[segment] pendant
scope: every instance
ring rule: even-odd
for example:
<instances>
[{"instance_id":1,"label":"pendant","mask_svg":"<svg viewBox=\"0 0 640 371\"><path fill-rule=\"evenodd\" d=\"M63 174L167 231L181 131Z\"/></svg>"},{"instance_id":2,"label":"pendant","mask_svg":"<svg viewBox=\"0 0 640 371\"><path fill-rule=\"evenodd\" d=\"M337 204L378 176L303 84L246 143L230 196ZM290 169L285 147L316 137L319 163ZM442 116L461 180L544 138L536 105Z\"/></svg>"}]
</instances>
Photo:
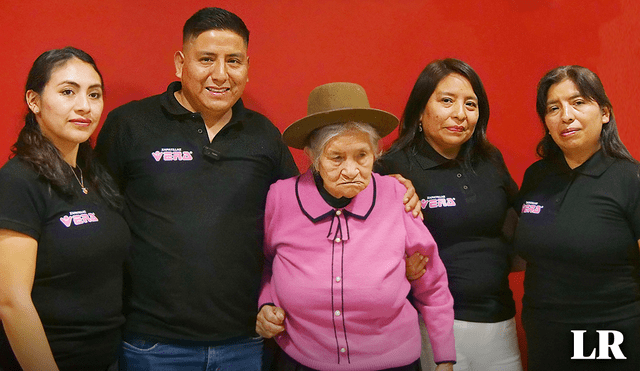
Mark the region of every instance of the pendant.
<instances>
[{"instance_id":1,"label":"pendant","mask_svg":"<svg viewBox=\"0 0 640 371\"><path fill-rule=\"evenodd\" d=\"M81 187L84 194L88 194L88 189L85 187Z\"/></svg>"}]
</instances>

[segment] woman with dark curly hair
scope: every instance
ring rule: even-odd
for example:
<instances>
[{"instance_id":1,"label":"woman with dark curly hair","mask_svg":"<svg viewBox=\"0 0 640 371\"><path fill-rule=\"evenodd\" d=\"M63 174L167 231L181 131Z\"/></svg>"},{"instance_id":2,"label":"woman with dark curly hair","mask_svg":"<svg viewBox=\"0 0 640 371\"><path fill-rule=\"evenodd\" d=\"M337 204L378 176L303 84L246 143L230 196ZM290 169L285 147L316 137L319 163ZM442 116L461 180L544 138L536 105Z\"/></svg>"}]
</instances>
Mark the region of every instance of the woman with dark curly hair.
<instances>
[{"instance_id":1,"label":"woman with dark curly hair","mask_svg":"<svg viewBox=\"0 0 640 371\"><path fill-rule=\"evenodd\" d=\"M115 370L120 336L120 328L124 321L122 310L123 265L130 240L128 227L118 211L122 202L112 180L103 167L94 160L89 138L98 125L103 108L103 81L94 61L86 52L70 47L45 52L36 59L29 73L25 93L28 110L23 128L12 150L14 155L0 170L0 317L3 329L0 333L0 370Z\"/></svg>"},{"instance_id":2,"label":"woman with dark curly hair","mask_svg":"<svg viewBox=\"0 0 640 371\"><path fill-rule=\"evenodd\" d=\"M611 103L598 76L586 68L578 66L561 66L550 71L539 81L536 108L545 133L538 146L538 155L542 158L527 169L515 206L520 215L514 241L516 250L527 263L525 279L522 317L527 339L529 370L640 370L640 168L623 144L619 137ZM603 340L607 347L600 346Z\"/></svg>"}]
</instances>

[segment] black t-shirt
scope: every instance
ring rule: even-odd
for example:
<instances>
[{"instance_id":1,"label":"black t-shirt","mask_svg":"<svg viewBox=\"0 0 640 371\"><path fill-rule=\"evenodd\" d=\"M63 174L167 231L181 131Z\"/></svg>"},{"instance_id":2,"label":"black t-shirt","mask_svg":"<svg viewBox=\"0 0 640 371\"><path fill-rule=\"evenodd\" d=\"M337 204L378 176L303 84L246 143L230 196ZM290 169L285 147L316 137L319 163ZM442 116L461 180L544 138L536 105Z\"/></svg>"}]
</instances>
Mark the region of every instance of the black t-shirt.
<instances>
[{"instance_id":1,"label":"black t-shirt","mask_svg":"<svg viewBox=\"0 0 640 371\"><path fill-rule=\"evenodd\" d=\"M516 251L527 261L523 310L532 315L558 322L592 322L617 320L640 315L640 256L638 242L640 235L640 187L639 166L629 161L607 157L600 150L586 162L572 170L563 158L554 161L542 160L535 163L526 171L522 187L515 204L520 217L514 240Z\"/></svg>"},{"instance_id":2,"label":"black t-shirt","mask_svg":"<svg viewBox=\"0 0 640 371\"><path fill-rule=\"evenodd\" d=\"M509 174L501 155L497 151L495 161L483 160L474 161L473 169L467 169L457 160L448 160L436 152L426 141L422 140L415 150L407 149L383 156L375 168L383 174L397 173L412 181L421 200L425 224L433 236L438 246L440 256L447 270L450 291L454 299L455 319L476 322L498 322L512 318L515 314L515 307L508 280L510 269L511 248L504 238L502 230L507 212L517 191L517 186Z\"/></svg>"},{"instance_id":3,"label":"black t-shirt","mask_svg":"<svg viewBox=\"0 0 640 371\"><path fill-rule=\"evenodd\" d=\"M41 320L56 362L61 370L103 370L116 360L121 337L121 326L124 322L122 311L122 296L123 266L130 242L130 233L124 219L116 212L112 210L100 199L96 190L89 187L88 195L81 194L69 200L58 195L45 180L20 159L14 157L0 169L0 228L21 232L38 241L35 276L32 292L32 299ZM13 356L3 330L0 335L0 364Z\"/></svg>"},{"instance_id":4,"label":"black t-shirt","mask_svg":"<svg viewBox=\"0 0 640 371\"><path fill-rule=\"evenodd\" d=\"M255 324L263 258L263 219L266 196L271 184L278 180L296 175L298 171L293 159L278 130L267 118L244 107L241 100L234 105L230 122L210 142L201 114L188 111L177 102L173 93L181 89L180 82L173 82L165 93L129 103L116 109L109 114L97 140L96 151L108 166L120 186L126 201L125 216L133 234L131 277L131 296L124 330L170 342L188 341L215 342L241 336L255 336Z\"/></svg>"}]
</instances>

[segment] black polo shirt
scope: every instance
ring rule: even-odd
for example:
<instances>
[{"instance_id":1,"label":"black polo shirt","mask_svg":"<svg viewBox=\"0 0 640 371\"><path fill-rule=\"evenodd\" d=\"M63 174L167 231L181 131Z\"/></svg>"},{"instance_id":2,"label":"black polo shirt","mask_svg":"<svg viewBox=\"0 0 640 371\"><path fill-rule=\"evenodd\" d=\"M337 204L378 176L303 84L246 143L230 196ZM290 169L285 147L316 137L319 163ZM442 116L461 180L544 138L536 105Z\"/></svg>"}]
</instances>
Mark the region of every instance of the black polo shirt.
<instances>
[{"instance_id":1,"label":"black polo shirt","mask_svg":"<svg viewBox=\"0 0 640 371\"><path fill-rule=\"evenodd\" d=\"M277 128L265 117L244 107L241 99L232 107L232 118L210 143L201 114L189 112L177 102L173 93L181 89L180 82L173 82L165 93L129 103L112 111L108 116L98 138L96 150L113 173L126 199L125 217L133 234L130 307L125 327L126 331L172 341L221 341L240 336L255 336L255 323L262 265L263 219L266 196L270 185L276 181L299 174L294 161Z\"/></svg>"},{"instance_id":2,"label":"black polo shirt","mask_svg":"<svg viewBox=\"0 0 640 371\"><path fill-rule=\"evenodd\" d=\"M448 160L436 152L426 141L422 140L415 150L407 149L383 157L376 166L377 170L385 174L398 173L411 180L421 200L425 223L438 245L440 256L447 270L450 290L454 299L455 319L476 322L498 322L512 318L515 314L515 306L509 286L508 277L510 270L510 246L503 237L502 229L507 212L517 191L517 186L509 174L501 155L497 151L494 160L477 160L471 169L464 168L460 160Z\"/></svg>"},{"instance_id":3,"label":"black polo shirt","mask_svg":"<svg viewBox=\"0 0 640 371\"><path fill-rule=\"evenodd\" d=\"M76 197L66 197L51 188L51 184L20 158L14 157L0 169L0 228L19 232L37 240L37 255L31 297L43 326L51 351L60 370L104 370L116 360L121 339L121 328L125 319L122 314L123 267L131 240L129 230L121 215L107 206L96 190L87 181L88 195L81 192L75 178L68 179L78 188ZM12 370L13 354L0 322L0 368ZM0 281L7 274L2 271Z\"/></svg>"},{"instance_id":4,"label":"black polo shirt","mask_svg":"<svg viewBox=\"0 0 640 371\"><path fill-rule=\"evenodd\" d=\"M535 163L526 171L522 187L515 204L520 215L515 237L516 250L527 262L523 303L524 310L533 315L559 322L593 322L615 320L640 315L640 264L638 240L640 236L640 188L639 167L629 161L608 157L599 151L586 162L572 171L563 157L555 161L541 160Z\"/></svg>"}]
</instances>

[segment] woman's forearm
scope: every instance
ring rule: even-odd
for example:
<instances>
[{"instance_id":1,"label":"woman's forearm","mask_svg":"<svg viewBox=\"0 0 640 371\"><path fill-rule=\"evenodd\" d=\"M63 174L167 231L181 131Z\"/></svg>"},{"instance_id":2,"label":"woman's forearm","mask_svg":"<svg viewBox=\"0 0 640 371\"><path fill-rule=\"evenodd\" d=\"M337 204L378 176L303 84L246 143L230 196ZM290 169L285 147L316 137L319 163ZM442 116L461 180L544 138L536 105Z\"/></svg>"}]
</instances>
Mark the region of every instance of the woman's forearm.
<instances>
[{"instance_id":1,"label":"woman's forearm","mask_svg":"<svg viewBox=\"0 0 640 371\"><path fill-rule=\"evenodd\" d=\"M12 349L19 363L24 371L59 371L54 359L40 319L36 310L31 300L29 300L21 303L17 302L2 305L0 312L3 326Z\"/></svg>"},{"instance_id":2,"label":"woman's forearm","mask_svg":"<svg viewBox=\"0 0 640 371\"><path fill-rule=\"evenodd\" d=\"M38 370L49 371L58 369L56 365L38 313L31 298L31 294L35 273L37 250L37 242L34 238L12 230L0 229L0 318L12 349L24 371Z\"/></svg>"}]
</instances>

